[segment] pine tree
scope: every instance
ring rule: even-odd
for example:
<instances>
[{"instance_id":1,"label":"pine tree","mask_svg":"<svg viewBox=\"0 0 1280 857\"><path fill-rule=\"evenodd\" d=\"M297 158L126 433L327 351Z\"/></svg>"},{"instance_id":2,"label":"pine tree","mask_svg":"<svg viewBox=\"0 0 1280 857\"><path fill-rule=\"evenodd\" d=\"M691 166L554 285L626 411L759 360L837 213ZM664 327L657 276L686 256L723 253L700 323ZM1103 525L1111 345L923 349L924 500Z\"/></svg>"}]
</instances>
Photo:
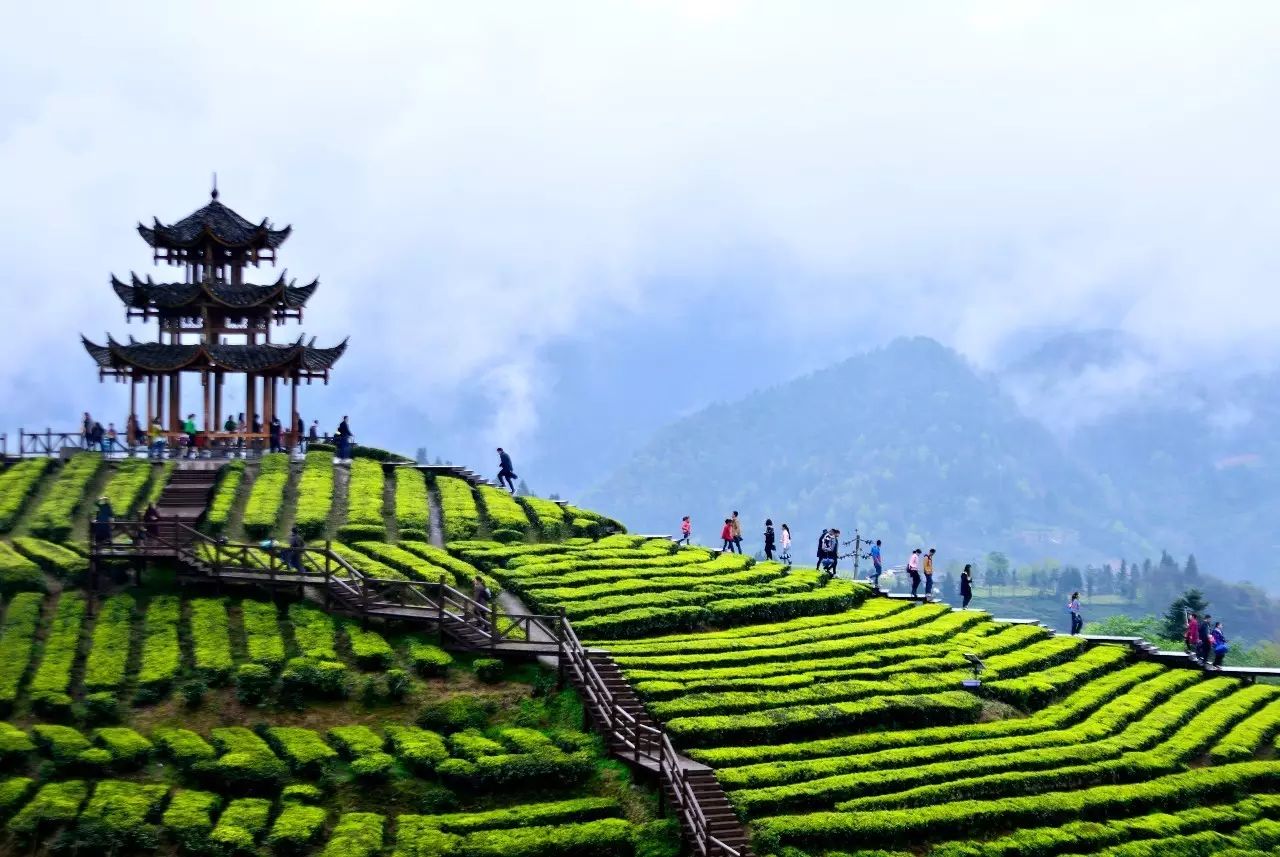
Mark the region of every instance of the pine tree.
<instances>
[{"instance_id":1,"label":"pine tree","mask_svg":"<svg viewBox=\"0 0 1280 857\"><path fill-rule=\"evenodd\" d=\"M1187 590L1171 603L1164 618L1163 627L1164 634L1168 639L1175 640L1182 639L1186 629L1186 612L1193 612L1202 617L1209 605L1200 590L1193 588Z\"/></svg>"},{"instance_id":2,"label":"pine tree","mask_svg":"<svg viewBox=\"0 0 1280 857\"><path fill-rule=\"evenodd\" d=\"M426 465L429 460L427 455L427 451L425 447L419 447L416 452L415 459L416 464L421 465Z\"/></svg>"},{"instance_id":3,"label":"pine tree","mask_svg":"<svg viewBox=\"0 0 1280 857\"><path fill-rule=\"evenodd\" d=\"M437 456L434 463L436 466L441 466L443 465L443 461L440 456L437 455Z\"/></svg>"},{"instance_id":4,"label":"pine tree","mask_svg":"<svg viewBox=\"0 0 1280 857\"><path fill-rule=\"evenodd\" d=\"M1198 565L1194 554L1189 554L1183 572L1184 577L1189 580L1197 580L1199 576Z\"/></svg>"},{"instance_id":5,"label":"pine tree","mask_svg":"<svg viewBox=\"0 0 1280 857\"><path fill-rule=\"evenodd\" d=\"M525 497L531 496L531 492L525 480L521 478L517 485L516 496Z\"/></svg>"}]
</instances>

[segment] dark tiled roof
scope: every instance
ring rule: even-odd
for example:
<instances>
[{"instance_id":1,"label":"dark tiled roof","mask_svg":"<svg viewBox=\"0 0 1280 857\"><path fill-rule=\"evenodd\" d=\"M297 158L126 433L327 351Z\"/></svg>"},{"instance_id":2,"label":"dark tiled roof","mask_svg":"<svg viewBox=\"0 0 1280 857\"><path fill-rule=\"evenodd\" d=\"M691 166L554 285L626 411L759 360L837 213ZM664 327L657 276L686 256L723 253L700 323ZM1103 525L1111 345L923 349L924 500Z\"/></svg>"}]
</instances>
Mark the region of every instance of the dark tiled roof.
<instances>
[{"instance_id":1,"label":"dark tiled roof","mask_svg":"<svg viewBox=\"0 0 1280 857\"><path fill-rule=\"evenodd\" d=\"M153 217L153 226L149 228L139 224L138 231L151 247L188 248L197 246L208 238L227 247L240 248L258 247L277 248L288 238L292 228L273 229L265 217L259 224L254 224L217 200L215 190L214 197L207 205L174 224L166 225Z\"/></svg>"},{"instance_id":2,"label":"dark tiled roof","mask_svg":"<svg viewBox=\"0 0 1280 857\"><path fill-rule=\"evenodd\" d=\"M226 307L240 309L281 303L287 308L296 309L304 306L318 286L318 279L302 286L296 286L296 279L286 282L284 273L274 284L249 284L235 285L223 282L189 284L185 283L155 283L149 276L144 280L132 273L131 283L127 284L112 276L111 286L126 306L138 308L180 309L201 303L202 296Z\"/></svg>"},{"instance_id":3,"label":"dark tiled roof","mask_svg":"<svg viewBox=\"0 0 1280 857\"><path fill-rule=\"evenodd\" d=\"M131 338L129 344L122 344L109 337L106 346L97 345L82 336L84 348L102 369L132 367L152 372L164 372L209 366L236 372L259 372L290 368L319 372L331 368L344 353L347 345L347 340L332 348L314 348L314 340L304 345L302 339L290 344L222 345L183 345L137 342Z\"/></svg>"}]
</instances>

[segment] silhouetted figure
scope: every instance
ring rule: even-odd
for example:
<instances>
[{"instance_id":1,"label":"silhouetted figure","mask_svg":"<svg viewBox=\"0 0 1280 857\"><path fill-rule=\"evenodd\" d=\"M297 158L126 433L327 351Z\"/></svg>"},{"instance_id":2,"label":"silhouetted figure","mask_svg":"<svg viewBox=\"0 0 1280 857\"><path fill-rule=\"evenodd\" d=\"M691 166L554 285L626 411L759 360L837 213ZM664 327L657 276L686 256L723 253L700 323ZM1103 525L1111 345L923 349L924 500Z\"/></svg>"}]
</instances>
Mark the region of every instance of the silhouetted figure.
<instances>
[{"instance_id":1,"label":"silhouetted figure","mask_svg":"<svg viewBox=\"0 0 1280 857\"><path fill-rule=\"evenodd\" d=\"M961 574L959 586L960 594L962 598L962 609L967 608L973 596L972 585L972 573L970 564L966 564Z\"/></svg>"},{"instance_id":2,"label":"silhouetted figure","mask_svg":"<svg viewBox=\"0 0 1280 857\"><path fill-rule=\"evenodd\" d=\"M510 492L514 495L516 490L515 479L518 478L514 471L512 460L509 454L500 447L496 449L499 455L499 467L498 478L499 486L508 488Z\"/></svg>"},{"instance_id":3,"label":"silhouetted figure","mask_svg":"<svg viewBox=\"0 0 1280 857\"><path fill-rule=\"evenodd\" d=\"M767 518L765 522L764 539L764 551L766 560L772 561L775 547L775 533L772 520Z\"/></svg>"}]
</instances>

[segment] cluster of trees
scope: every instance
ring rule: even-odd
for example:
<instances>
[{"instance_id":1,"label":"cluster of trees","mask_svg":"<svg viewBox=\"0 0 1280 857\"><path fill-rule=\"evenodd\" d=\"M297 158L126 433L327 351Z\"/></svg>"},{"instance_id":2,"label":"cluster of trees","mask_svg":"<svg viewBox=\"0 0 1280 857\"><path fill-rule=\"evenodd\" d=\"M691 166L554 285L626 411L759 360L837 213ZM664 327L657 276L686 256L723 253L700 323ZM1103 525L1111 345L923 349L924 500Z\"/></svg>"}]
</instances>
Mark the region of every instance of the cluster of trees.
<instances>
[{"instance_id":1,"label":"cluster of trees","mask_svg":"<svg viewBox=\"0 0 1280 857\"><path fill-rule=\"evenodd\" d=\"M1032 565L1022 569L1013 568L1004 553L992 552L987 555L985 563L975 571L975 584L986 587L991 595L1000 587L1008 595L1029 594L1040 596L1060 595L1078 591L1089 598L1099 595L1114 595L1132 601L1146 600L1148 595L1158 600L1166 593L1180 590L1186 586L1200 581L1199 566L1193 553L1180 565L1165 551L1156 563L1148 558L1131 564L1123 558L1117 568L1109 563L1099 566L1062 566L1052 561Z\"/></svg>"}]
</instances>

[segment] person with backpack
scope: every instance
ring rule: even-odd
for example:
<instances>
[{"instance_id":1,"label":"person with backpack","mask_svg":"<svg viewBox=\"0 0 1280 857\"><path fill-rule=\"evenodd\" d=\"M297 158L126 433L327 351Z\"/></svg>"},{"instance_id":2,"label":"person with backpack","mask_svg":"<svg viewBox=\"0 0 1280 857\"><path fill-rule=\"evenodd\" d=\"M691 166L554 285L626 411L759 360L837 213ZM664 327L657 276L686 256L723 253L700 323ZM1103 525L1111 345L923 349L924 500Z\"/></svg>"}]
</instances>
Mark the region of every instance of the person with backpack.
<instances>
[{"instance_id":1,"label":"person with backpack","mask_svg":"<svg viewBox=\"0 0 1280 857\"><path fill-rule=\"evenodd\" d=\"M1187 616L1187 623L1184 638L1185 650L1187 654L1192 654L1196 652L1199 642L1199 621L1196 613L1188 611Z\"/></svg>"},{"instance_id":2,"label":"person with backpack","mask_svg":"<svg viewBox=\"0 0 1280 857\"><path fill-rule=\"evenodd\" d=\"M352 435L348 420L348 416L344 415L335 433L337 440L337 457L334 462L351 464L350 457L351 453L350 442Z\"/></svg>"},{"instance_id":3,"label":"person with backpack","mask_svg":"<svg viewBox=\"0 0 1280 857\"><path fill-rule=\"evenodd\" d=\"M1081 607L1079 600L1079 591L1072 593L1067 606L1071 619L1071 635L1074 636L1080 632L1084 623L1082 618Z\"/></svg>"},{"instance_id":4,"label":"person with backpack","mask_svg":"<svg viewBox=\"0 0 1280 857\"><path fill-rule=\"evenodd\" d=\"M839 544L838 539L838 530L830 529L824 531L819 548L819 565L831 578L835 576L838 557Z\"/></svg>"},{"instance_id":5,"label":"person with backpack","mask_svg":"<svg viewBox=\"0 0 1280 857\"><path fill-rule=\"evenodd\" d=\"M910 556L907 565L907 571L911 580L911 594L913 598L917 597L919 587L921 580L920 567L922 550L919 548L915 548Z\"/></svg>"},{"instance_id":6,"label":"person with backpack","mask_svg":"<svg viewBox=\"0 0 1280 857\"><path fill-rule=\"evenodd\" d=\"M681 537L676 542L676 544L683 544L687 546L691 544L691 517L687 515L682 517L680 528Z\"/></svg>"},{"instance_id":7,"label":"person with backpack","mask_svg":"<svg viewBox=\"0 0 1280 857\"><path fill-rule=\"evenodd\" d=\"M743 541L741 524L739 518L739 513L735 509L731 516L731 525L733 536L733 542L736 552L742 554L742 541Z\"/></svg>"},{"instance_id":8,"label":"person with backpack","mask_svg":"<svg viewBox=\"0 0 1280 857\"><path fill-rule=\"evenodd\" d=\"M733 537L731 519L725 518L721 533L722 543L721 553L733 553Z\"/></svg>"},{"instance_id":9,"label":"person with backpack","mask_svg":"<svg viewBox=\"0 0 1280 857\"><path fill-rule=\"evenodd\" d=\"M960 579L959 588L962 599L962 609L967 609L973 595L972 586L972 573L970 564L966 564L961 574Z\"/></svg>"},{"instance_id":10,"label":"person with backpack","mask_svg":"<svg viewBox=\"0 0 1280 857\"><path fill-rule=\"evenodd\" d=\"M781 527L781 548L780 559L788 570L791 566L791 548L792 538L788 523L784 523Z\"/></svg>"},{"instance_id":11,"label":"person with backpack","mask_svg":"<svg viewBox=\"0 0 1280 857\"><path fill-rule=\"evenodd\" d=\"M473 580L472 600L475 604L474 608L477 626L486 627L489 610L489 603L493 595L481 575L476 574Z\"/></svg>"},{"instance_id":12,"label":"person with backpack","mask_svg":"<svg viewBox=\"0 0 1280 857\"><path fill-rule=\"evenodd\" d=\"M1211 657L1212 644L1211 631L1211 615L1206 613L1201 619L1198 626L1199 642L1197 652L1201 661L1206 664L1210 663Z\"/></svg>"},{"instance_id":13,"label":"person with backpack","mask_svg":"<svg viewBox=\"0 0 1280 857\"><path fill-rule=\"evenodd\" d=\"M873 571L871 577L874 591L879 592L879 582L883 569L882 564L881 541L877 539L872 546L869 553L869 557L873 565Z\"/></svg>"},{"instance_id":14,"label":"person with backpack","mask_svg":"<svg viewBox=\"0 0 1280 857\"><path fill-rule=\"evenodd\" d=\"M96 504L93 519L93 539L95 543L102 544L110 543L112 539L111 525L114 518L114 512L108 499L105 495L100 497Z\"/></svg>"},{"instance_id":15,"label":"person with backpack","mask_svg":"<svg viewBox=\"0 0 1280 857\"><path fill-rule=\"evenodd\" d=\"M933 589L934 557L936 553L936 548L931 548L923 558L923 571L925 582L925 587L924 592L926 601L930 599Z\"/></svg>"},{"instance_id":16,"label":"person with backpack","mask_svg":"<svg viewBox=\"0 0 1280 857\"><path fill-rule=\"evenodd\" d=\"M771 519L766 519L763 536L765 557L767 561L772 561L776 543L775 538L775 531Z\"/></svg>"},{"instance_id":17,"label":"person with backpack","mask_svg":"<svg viewBox=\"0 0 1280 857\"><path fill-rule=\"evenodd\" d=\"M827 539L829 530L825 527L821 532L817 546L815 570L820 570L825 556L824 549L824 545Z\"/></svg>"},{"instance_id":18,"label":"person with backpack","mask_svg":"<svg viewBox=\"0 0 1280 857\"><path fill-rule=\"evenodd\" d=\"M1221 627L1221 622L1215 622L1210 634L1214 654L1213 661L1213 669L1221 669L1223 660L1229 649L1225 635Z\"/></svg>"}]
</instances>

